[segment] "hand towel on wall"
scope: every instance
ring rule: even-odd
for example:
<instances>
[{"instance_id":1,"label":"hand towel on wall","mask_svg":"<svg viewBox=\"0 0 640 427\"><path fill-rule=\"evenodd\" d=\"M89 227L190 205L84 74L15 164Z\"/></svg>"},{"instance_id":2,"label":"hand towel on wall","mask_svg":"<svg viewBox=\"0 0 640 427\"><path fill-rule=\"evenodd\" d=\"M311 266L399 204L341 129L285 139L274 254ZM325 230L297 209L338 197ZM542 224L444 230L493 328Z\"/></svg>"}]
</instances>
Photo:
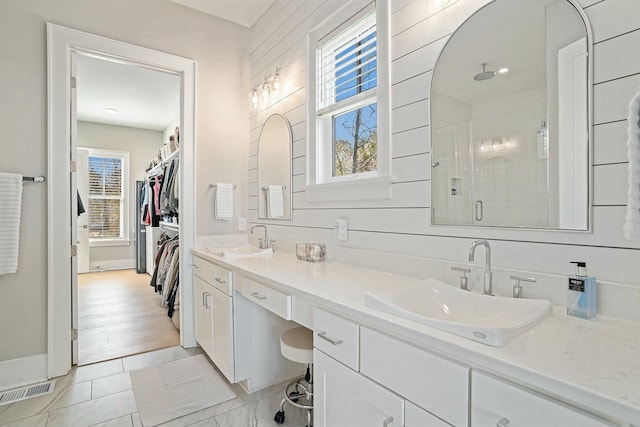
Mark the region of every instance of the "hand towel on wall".
<instances>
[{"instance_id":1,"label":"hand towel on wall","mask_svg":"<svg viewBox=\"0 0 640 427\"><path fill-rule=\"evenodd\" d=\"M268 185L266 190L267 206L267 212L269 218L282 218L284 215L284 193L282 185Z\"/></svg>"},{"instance_id":2,"label":"hand towel on wall","mask_svg":"<svg viewBox=\"0 0 640 427\"><path fill-rule=\"evenodd\" d=\"M627 212L623 229L625 238L629 240L640 241L640 89L629 104L628 126L627 130L628 136L628 157L629 161L628 192Z\"/></svg>"},{"instance_id":3,"label":"hand towel on wall","mask_svg":"<svg viewBox=\"0 0 640 427\"><path fill-rule=\"evenodd\" d=\"M23 180L22 175L9 173L0 173L0 206L2 206L2 214L0 217L0 275L13 273L17 272L19 248L19 239L21 212Z\"/></svg>"},{"instance_id":4,"label":"hand towel on wall","mask_svg":"<svg viewBox=\"0 0 640 427\"><path fill-rule=\"evenodd\" d=\"M233 216L233 184L223 183L217 183L216 188L214 202L214 213L215 219L222 220L230 220Z\"/></svg>"}]
</instances>

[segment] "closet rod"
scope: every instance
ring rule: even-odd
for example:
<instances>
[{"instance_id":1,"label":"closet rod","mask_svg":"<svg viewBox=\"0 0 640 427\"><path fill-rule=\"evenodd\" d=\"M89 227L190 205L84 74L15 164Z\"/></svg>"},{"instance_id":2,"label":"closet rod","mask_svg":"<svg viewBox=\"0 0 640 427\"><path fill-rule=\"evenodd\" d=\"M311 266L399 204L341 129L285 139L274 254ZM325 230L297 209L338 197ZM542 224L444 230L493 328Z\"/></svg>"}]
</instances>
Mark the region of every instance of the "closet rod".
<instances>
[{"instance_id":1,"label":"closet rod","mask_svg":"<svg viewBox=\"0 0 640 427\"><path fill-rule=\"evenodd\" d=\"M43 176L24 176L22 177L23 181L34 182L45 182L46 178Z\"/></svg>"}]
</instances>

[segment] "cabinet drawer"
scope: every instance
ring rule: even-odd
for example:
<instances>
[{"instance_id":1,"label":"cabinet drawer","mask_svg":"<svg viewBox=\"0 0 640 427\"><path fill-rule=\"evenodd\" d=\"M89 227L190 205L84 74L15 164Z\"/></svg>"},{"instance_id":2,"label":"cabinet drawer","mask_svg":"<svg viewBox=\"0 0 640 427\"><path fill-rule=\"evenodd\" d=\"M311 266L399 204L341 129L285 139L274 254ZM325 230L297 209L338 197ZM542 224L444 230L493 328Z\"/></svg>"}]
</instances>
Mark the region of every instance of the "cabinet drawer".
<instances>
[{"instance_id":1,"label":"cabinet drawer","mask_svg":"<svg viewBox=\"0 0 640 427\"><path fill-rule=\"evenodd\" d=\"M612 427L616 425L550 398L513 384L508 383L486 374L473 370L471 384L472 391L471 400L471 426L475 427L499 425L501 420L503 425L525 427L565 427L569 426L592 427Z\"/></svg>"},{"instance_id":2,"label":"cabinet drawer","mask_svg":"<svg viewBox=\"0 0 640 427\"><path fill-rule=\"evenodd\" d=\"M360 371L365 375L393 390L438 417L455 426L468 426L469 368L448 360L429 352L370 329L361 327L361 350Z\"/></svg>"},{"instance_id":3,"label":"cabinet drawer","mask_svg":"<svg viewBox=\"0 0 640 427\"><path fill-rule=\"evenodd\" d=\"M193 273L227 295L232 297L232 272L226 269L201 258L193 256Z\"/></svg>"},{"instance_id":4,"label":"cabinet drawer","mask_svg":"<svg viewBox=\"0 0 640 427\"><path fill-rule=\"evenodd\" d=\"M405 404L405 427L451 427L451 425L430 414L412 403L407 401Z\"/></svg>"},{"instance_id":5,"label":"cabinet drawer","mask_svg":"<svg viewBox=\"0 0 640 427\"><path fill-rule=\"evenodd\" d=\"M314 347L346 365L355 371L359 371L359 327L356 323L320 309L314 309L313 315L314 335Z\"/></svg>"},{"instance_id":6,"label":"cabinet drawer","mask_svg":"<svg viewBox=\"0 0 640 427\"><path fill-rule=\"evenodd\" d=\"M250 279L243 277L235 288L245 297L252 302L261 306L286 320L291 320L291 296Z\"/></svg>"}]
</instances>

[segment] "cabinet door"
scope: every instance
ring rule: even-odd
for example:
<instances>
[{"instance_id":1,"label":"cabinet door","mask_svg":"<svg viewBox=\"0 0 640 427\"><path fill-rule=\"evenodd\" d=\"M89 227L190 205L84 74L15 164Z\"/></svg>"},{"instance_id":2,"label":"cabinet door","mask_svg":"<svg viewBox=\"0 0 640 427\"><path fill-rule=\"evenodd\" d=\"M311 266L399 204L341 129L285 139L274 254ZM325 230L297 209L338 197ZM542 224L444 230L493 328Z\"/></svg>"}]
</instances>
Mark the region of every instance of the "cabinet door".
<instances>
[{"instance_id":1,"label":"cabinet door","mask_svg":"<svg viewBox=\"0 0 640 427\"><path fill-rule=\"evenodd\" d=\"M404 403L403 399L355 372L316 349L314 353L314 426L319 427L398 427L403 426Z\"/></svg>"},{"instance_id":2,"label":"cabinet door","mask_svg":"<svg viewBox=\"0 0 640 427\"><path fill-rule=\"evenodd\" d=\"M195 334L196 340L205 352L210 356L213 352L213 340L212 327L213 323L212 312L212 293L216 290L211 286L198 277L193 275L194 293L195 325Z\"/></svg>"},{"instance_id":3,"label":"cabinet door","mask_svg":"<svg viewBox=\"0 0 640 427\"><path fill-rule=\"evenodd\" d=\"M211 308L213 319L213 352L210 356L216 365L231 382L235 381L234 375L233 352L232 298L226 295L215 287L210 290L211 296Z\"/></svg>"},{"instance_id":4,"label":"cabinet door","mask_svg":"<svg viewBox=\"0 0 640 427\"><path fill-rule=\"evenodd\" d=\"M611 427L615 425L594 416L550 398L503 381L489 375L473 371L472 376L472 399L471 427L504 426L533 427L565 427L569 426L592 427Z\"/></svg>"}]
</instances>

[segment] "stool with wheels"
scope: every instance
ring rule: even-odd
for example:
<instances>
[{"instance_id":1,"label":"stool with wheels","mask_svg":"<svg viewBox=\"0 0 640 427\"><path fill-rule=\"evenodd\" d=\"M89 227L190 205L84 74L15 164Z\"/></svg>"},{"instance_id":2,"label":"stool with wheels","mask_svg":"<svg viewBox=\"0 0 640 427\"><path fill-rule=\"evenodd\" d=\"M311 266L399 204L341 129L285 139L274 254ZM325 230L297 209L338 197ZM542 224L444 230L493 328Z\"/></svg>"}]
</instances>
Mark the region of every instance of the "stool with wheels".
<instances>
[{"instance_id":1,"label":"stool with wheels","mask_svg":"<svg viewBox=\"0 0 640 427\"><path fill-rule=\"evenodd\" d=\"M298 327L286 331L281 335L280 342L282 355L289 360L307 365L306 374L293 380L285 386L284 397L281 402L280 409L274 416L274 421L278 424L284 423L285 419L285 404L289 404L295 407L303 409L307 411L307 427L312 427L313 423L313 378L312 374L313 354L313 335L311 330L303 327Z\"/></svg>"}]
</instances>

